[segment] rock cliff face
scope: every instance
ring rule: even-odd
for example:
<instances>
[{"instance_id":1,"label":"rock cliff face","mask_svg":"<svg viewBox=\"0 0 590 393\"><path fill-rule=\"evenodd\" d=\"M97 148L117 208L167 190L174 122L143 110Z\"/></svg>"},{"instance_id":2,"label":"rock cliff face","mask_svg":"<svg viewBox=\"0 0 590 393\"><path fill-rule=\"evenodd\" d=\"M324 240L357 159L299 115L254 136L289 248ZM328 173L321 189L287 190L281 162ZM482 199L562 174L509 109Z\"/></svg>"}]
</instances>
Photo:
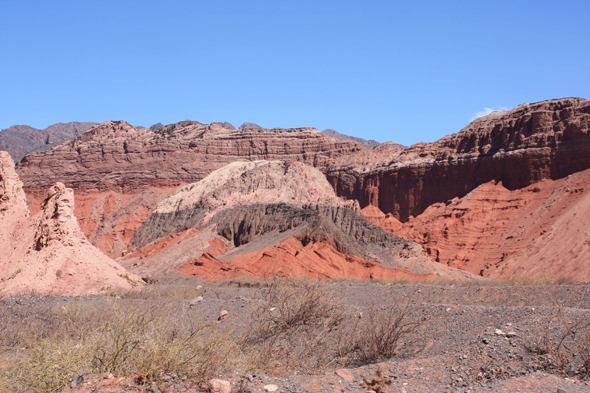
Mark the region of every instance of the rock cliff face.
<instances>
[{"instance_id":1,"label":"rock cliff face","mask_svg":"<svg viewBox=\"0 0 590 393\"><path fill-rule=\"evenodd\" d=\"M21 258L29 245L24 238L27 236L32 236L32 230L29 218L29 211L27 207L25 194L22 188L22 183L18 177L14 169L14 164L8 152L0 151L0 280L7 272L3 272L8 264Z\"/></svg>"},{"instance_id":2,"label":"rock cliff face","mask_svg":"<svg viewBox=\"0 0 590 393\"><path fill-rule=\"evenodd\" d=\"M128 290L141 284L139 277L129 273L91 244L83 234L74 215L74 194L72 189L67 188L60 182L50 188L38 215L30 217L25 201L25 197L13 168L14 164L6 152L0 152L0 192L2 193L0 217L0 295L17 295L32 291L39 294L79 295L102 292L107 290L122 289Z\"/></svg>"},{"instance_id":3,"label":"rock cliff face","mask_svg":"<svg viewBox=\"0 0 590 393\"><path fill-rule=\"evenodd\" d=\"M463 196L480 185L493 180L502 182L505 187L512 190L522 188L544 179L558 179L590 167L590 101L580 98L569 98L522 105L508 112L496 112L476 120L458 133L429 144L420 143L393 155L376 157L359 163L352 159L347 166L342 161L342 167L330 170L327 175L339 195L360 201L361 208L371 204L405 222L411 216L417 216L432 204Z\"/></svg>"},{"instance_id":4,"label":"rock cliff face","mask_svg":"<svg viewBox=\"0 0 590 393\"><path fill-rule=\"evenodd\" d=\"M91 122L72 122L68 123L58 123L50 126L45 129L36 129L32 127L24 125L17 125L0 131L0 150L9 152L14 161L19 161L27 154L34 151L42 151L47 150L66 141L72 140L82 134L96 124Z\"/></svg>"},{"instance_id":5,"label":"rock cliff face","mask_svg":"<svg viewBox=\"0 0 590 393\"><path fill-rule=\"evenodd\" d=\"M217 124L208 125L189 121L168 125L158 131L153 131L147 128L134 127L123 121L115 122L109 121L97 125L75 140L61 145L49 151L31 154L18 166L17 170L28 191L46 188L58 180L80 192L115 191L125 193L137 193L148 187L170 187L198 181L214 170L235 161L280 159L291 162L300 162L326 169L331 159L358 151L362 148L352 141L336 141L311 128L285 129L249 129L233 130Z\"/></svg>"},{"instance_id":6,"label":"rock cliff face","mask_svg":"<svg viewBox=\"0 0 590 393\"><path fill-rule=\"evenodd\" d=\"M482 276L499 279L514 279L521 278L544 279L566 278L575 281L590 281L590 230L584 218L590 213L590 169L558 180L544 180L522 189L508 190L501 183L491 182L483 184L462 198L456 198L445 203L434 204L420 215L394 227L389 227L390 232L422 244L427 253L435 260L449 266L469 271ZM385 215L371 211L371 216L363 211L363 215L373 222L386 225Z\"/></svg>"},{"instance_id":7,"label":"rock cliff face","mask_svg":"<svg viewBox=\"0 0 590 393\"><path fill-rule=\"evenodd\" d=\"M28 211L26 203L26 197L23 188L23 184L20 180L14 169L14 163L7 151L0 151L0 214L5 215L17 213L18 214L28 215Z\"/></svg>"}]
</instances>

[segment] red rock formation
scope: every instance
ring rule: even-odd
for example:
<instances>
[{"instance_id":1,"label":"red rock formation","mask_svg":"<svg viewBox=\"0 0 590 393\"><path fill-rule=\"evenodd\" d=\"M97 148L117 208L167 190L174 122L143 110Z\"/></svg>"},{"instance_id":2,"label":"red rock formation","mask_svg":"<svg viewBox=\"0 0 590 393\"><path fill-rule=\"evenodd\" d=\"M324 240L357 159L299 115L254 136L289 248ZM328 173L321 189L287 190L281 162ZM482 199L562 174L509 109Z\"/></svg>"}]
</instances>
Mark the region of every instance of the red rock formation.
<instances>
[{"instance_id":1,"label":"red rock formation","mask_svg":"<svg viewBox=\"0 0 590 393\"><path fill-rule=\"evenodd\" d=\"M27 237L32 237L32 229L26 202L26 197L22 187L23 186L14 169L14 163L8 153L4 151L0 151L0 280L8 274L8 268L9 264L22 258L29 244L26 240Z\"/></svg>"},{"instance_id":2,"label":"red rock formation","mask_svg":"<svg viewBox=\"0 0 590 393\"><path fill-rule=\"evenodd\" d=\"M413 281L419 280L423 281L437 278L434 274L420 275L415 274L408 270L389 268L375 262L369 261L350 255L340 253L327 241L303 245L300 240L294 237L290 237L276 246L253 252L229 257L217 256L211 253L204 253L201 257L182 266L176 273L186 275L206 278L211 280L228 279L245 276L263 278L276 276L292 278L306 277L313 279L323 279L351 277L361 279L385 279L398 280L403 279Z\"/></svg>"},{"instance_id":3,"label":"red rock formation","mask_svg":"<svg viewBox=\"0 0 590 393\"><path fill-rule=\"evenodd\" d=\"M159 275L189 255L196 255L183 266L203 265L207 268L192 269L191 274L215 279L246 274L258 277L269 274L282 274L291 268L292 274L317 275L324 277L340 277L347 274L360 278L391 278L412 275L413 279L438 277L452 279L466 278L470 275L433 262L418 245L387 233L358 216L348 203L336 197L325 177L317 169L298 163L287 163L279 161L257 161L253 162L235 162L213 172L200 182L185 186L172 196L161 202L136 233L130 244L141 249L123 260L124 265L141 274ZM287 241L318 245L283 253ZM312 268L311 262L318 254L322 256ZM191 228L198 229L197 233L187 236ZM275 266L262 266L272 259ZM226 267L228 261L237 268ZM334 252L322 251L326 246Z\"/></svg>"},{"instance_id":4,"label":"red rock formation","mask_svg":"<svg viewBox=\"0 0 590 393\"><path fill-rule=\"evenodd\" d=\"M25 185L27 192L47 188L56 181L60 181L73 188L79 193L113 191L128 194L135 194L149 187L171 187L200 180L212 171L232 162L242 160L266 160L279 159L292 162L296 161L322 168L326 167L333 158L360 150L361 146L351 141L339 141L329 138L312 128L282 129L252 129L234 130L222 127L219 123L209 125L188 121L169 125L155 132L147 128L135 127L123 121L107 121L96 126L75 140L61 145L50 151L30 154L19 164L17 171Z\"/></svg>"},{"instance_id":5,"label":"red rock formation","mask_svg":"<svg viewBox=\"0 0 590 393\"><path fill-rule=\"evenodd\" d=\"M67 188L60 182L50 188L39 214L30 219L25 202L25 196L13 168L14 164L6 152L0 152L0 295L12 295L33 291L40 294L80 295L101 292L114 289L129 289L141 285L141 280L136 276L128 272L89 243L80 228L74 215L74 194L72 189Z\"/></svg>"},{"instance_id":6,"label":"red rock formation","mask_svg":"<svg viewBox=\"0 0 590 393\"><path fill-rule=\"evenodd\" d=\"M521 105L509 112L496 112L476 120L458 133L429 144L421 143L395 154L358 162L354 158L348 160L348 167L341 159L343 167L333 169L326 174L339 195L360 201L361 208L371 204L403 221L420 214L430 205L463 196L478 186L493 180L502 182L505 187L512 190L521 188L544 179L558 179L590 167L590 102L579 97Z\"/></svg>"},{"instance_id":7,"label":"red rock formation","mask_svg":"<svg viewBox=\"0 0 590 393\"><path fill-rule=\"evenodd\" d=\"M311 128L285 129L235 129L222 123L214 123L210 125L187 121L154 130L132 126L125 122L108 121L97 125L74 141L68 142L49 151L31 154L24 159L17 169L24 183L33 211L37 212L46 189L58 180L75 189L80 202L77 214L86 235L105 252L111 256L119 256L125 252L128 241L152 208L178 186L200 180L212 171L235 161L270 159L280 159L292 162L302 162L325 169L332 158L362 150L361 146L351 141L336 141Z\"/></svg>"},{"instance_id":8,"label":"red rock formation","mask_svg":"<svg viewBox=\"0 0 590 393\"><path fill-rule=\"evenodd\" d=\"M508 190L501 183L491 182L481 185L462 198L456 198L446 203L434 204L417 217L390 231L407 239L421 243L432 258L446 265L491 278L500 279L534 278L541 279L565 278L575 281L590 281L590 230L585 219L590 213L590 170L585 170L556 181L544 180L519 190ZM374 213L367 218L378 224L379 215Z\"/></svg>"}]
</instances>

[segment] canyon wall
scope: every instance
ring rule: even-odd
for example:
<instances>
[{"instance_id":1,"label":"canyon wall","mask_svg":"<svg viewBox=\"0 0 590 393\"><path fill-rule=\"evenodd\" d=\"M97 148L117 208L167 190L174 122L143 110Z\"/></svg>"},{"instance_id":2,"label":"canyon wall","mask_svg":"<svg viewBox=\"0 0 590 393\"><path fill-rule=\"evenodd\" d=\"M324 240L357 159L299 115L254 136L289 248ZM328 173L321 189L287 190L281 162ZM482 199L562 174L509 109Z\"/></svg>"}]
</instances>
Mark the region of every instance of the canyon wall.
<instances>
[{"instance_id":1,"label":"canyon wall","mask_svg":"<svg viewBox=\"0 0 590 393\"><path fill-rule=\"evenodd\" d=\"M361 206L373 205L403 221L420 214L430 205L463 196L480 185L492 181L501 181L505 187L512 190L522 188L544 179L558 179L590 167L590 101L580 98L570 98L521 105L508 112L496 112L474 121L458 133L429 144L420 143L400 152L359 163L349 159L349 164L329 169L327 176L339 196L358 200Z\"/></svg>"}]
</instances>

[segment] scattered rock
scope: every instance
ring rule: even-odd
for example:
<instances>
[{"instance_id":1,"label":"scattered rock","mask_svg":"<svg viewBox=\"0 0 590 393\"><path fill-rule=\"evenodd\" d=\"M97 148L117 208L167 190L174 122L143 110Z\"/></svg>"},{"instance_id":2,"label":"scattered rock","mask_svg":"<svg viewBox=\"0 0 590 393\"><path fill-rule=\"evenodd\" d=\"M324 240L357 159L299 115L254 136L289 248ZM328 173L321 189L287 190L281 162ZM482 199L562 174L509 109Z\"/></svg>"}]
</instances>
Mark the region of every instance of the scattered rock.
<instances>
[{"instance_id":1,"label":"scattered rock","mask_svg":"<svg viewBox=\"0 0 590 393\"><path fill-rule=\"evenodd\" d=\"M219 315L218 317L218 321L221 321L228 317L229 313L227 310L222 310Z\"/></svg>"},{"instance_id":2,"label":"scattered rock","mask_svg":"<svg viewBox=\"0 0 590 393\"><path fill-rule=\"evenodd\" d=\"M269 385L264 385L263 387L266 391L270 392L274 392L278 390L278 386L273 384L267 384Z\"/></svg>"},{"instance_id":3,"label":"scattered rock","mask_svg":"<svg viewBox=\"0 0 590 393\"><path fill-rule=\"evenodd\" d=\"M353 382L354 378L354 376L352 372L350 370L346 369L340 369L336 371L336 374L346 381L350 383Z\"/></svg>"},{"instance_id":4,"label":"scattered rock","mask_svg":"<svg viewBox=\"0 0 590 393\"><path fill-rule=\"evenodd\" d=\"M506 337L511 338L516 336L516 332L512 331L510 331L506 333Z\"/></svg>"},{"instance_id":5,"label":"scattered rock","mask_svg":"<svg viewBox=\"0 0 590 393\"><path fill-rule=\"evenodd\" d=\"M211 393L230 393L231 391L231 385L229 381L217 379L211 379L209 382Z\"/></svg>"},{"instance_id":6,"label":"scattered rock","mask_svg":"<svg viewBox=\"0 0 590 393\"><path fill-rule=\"evenodd\" d=\"M192 307L203 301L203 297L201 296L199 296L189 301L189 306Z\"/></svg>"},{"instance_id":7,"label":"scattered rock","mask_svg":"<svg viewBox=\"0 0 590 393\"><path fill-rule=\"evenodd\" d=\"M495 335L500 336L506 336L506 332L505 334L501 329L496 329L495 331Z\"/></svg>"}]
</instances>

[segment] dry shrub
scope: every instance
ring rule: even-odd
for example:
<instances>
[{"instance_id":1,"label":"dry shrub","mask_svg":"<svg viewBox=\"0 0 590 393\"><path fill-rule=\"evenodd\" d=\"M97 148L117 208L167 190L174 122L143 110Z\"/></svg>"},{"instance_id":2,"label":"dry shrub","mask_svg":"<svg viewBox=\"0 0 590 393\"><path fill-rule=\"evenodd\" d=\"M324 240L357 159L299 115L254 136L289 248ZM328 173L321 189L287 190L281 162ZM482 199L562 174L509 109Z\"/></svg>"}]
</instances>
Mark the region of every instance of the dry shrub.
<instances>
[{"instance_id":1,"label":"dry shrub","mask_svg":"<svg viewBox=\"0 0 590 393\"><path fill-rule=\"evenodd\" d=\"M557 371L569 375L574 375L584 378L590 378L590 316L586 311L583 316L577 315L575 310L569 310L563 306L563 301L558 301L556 294L552 293L554 305L553 311L549 317L541 321L535 334L532 335L526 345L530 351L539 355L543 366L547 369ZM578 313L582 310L578 309Z\"/></svg>"},{"instance_id":2,"label":"dry shrub","mask_svg":"<svg viewBox=\"0 0 590 393\"><path fill-rule=\"evenodd\" d=\"M345 339L349 340L350 346L347 350L348 365L363 365L389 359L397 355L398 350L407 336L415 332L418 327L422 324L421 320L409 314L415 310L415 304L411 301L404 304L398 303L380 307L373 305L355 322L352 329L346 334Z\"/></svg>"},{"instance_id":3,"label":"dry shrub","mask_svg":"<svg viewBox=\"0 0 590 393\"><path fill-rule=\"evenodd\" d=\"M342 322L345 316L344 308L324 282L320 281L301 281L289 280L283 281L276 279L269 283L267 288L263 288L262 303L252 314L252 323L245 336L244 344L251 349L251 359L255 366L271 369L278 373L294 370L311 371L321 369L338 360L334 350L330 351L330 345L335 332Z\"/></svg>"},{"instance_id":4,"label":"dry shrub","mask_svg":"<svg viewBox=\"0 0 590 393\"><path fill-rule=\"evenodd\" d=\"M237 347L216 331L213 325L207 326L190 323L166 313L166 307L153 308L149 306L111 301L103 302L97 306L86 301L70 302L55 312L53 318L60 322L52 322L53 332L39 337L34 330L23 331L18 345L1 355L0 362L3 366L0 370L0 391L26 391L51 392L60 388L77 376L92 372L109 372L123 374L134 372L145 374L152 379L160 373L170 373L205 378L232 367L238 357Z\"/></svg>"},{"instance_id":5,"label":"dry shrub","mask_svg":"<svg viewBox=\"0 0 590 393\"><path fill-rule=\"evenodd\" d=\"M295 371L318 372L346 365L355 366L371 363L397 356L397 350L409 334L415 331L420 323L409 315L414 306L409 302L405 305L395 304L378 308L372 306L363 314L345 307L335 294L334 287L323 281L273 280L264 291L261 305L252 314L253 322L244 339L245 351L249 352L254 366L279 374Z\"/></svg>"}]
</instances>

